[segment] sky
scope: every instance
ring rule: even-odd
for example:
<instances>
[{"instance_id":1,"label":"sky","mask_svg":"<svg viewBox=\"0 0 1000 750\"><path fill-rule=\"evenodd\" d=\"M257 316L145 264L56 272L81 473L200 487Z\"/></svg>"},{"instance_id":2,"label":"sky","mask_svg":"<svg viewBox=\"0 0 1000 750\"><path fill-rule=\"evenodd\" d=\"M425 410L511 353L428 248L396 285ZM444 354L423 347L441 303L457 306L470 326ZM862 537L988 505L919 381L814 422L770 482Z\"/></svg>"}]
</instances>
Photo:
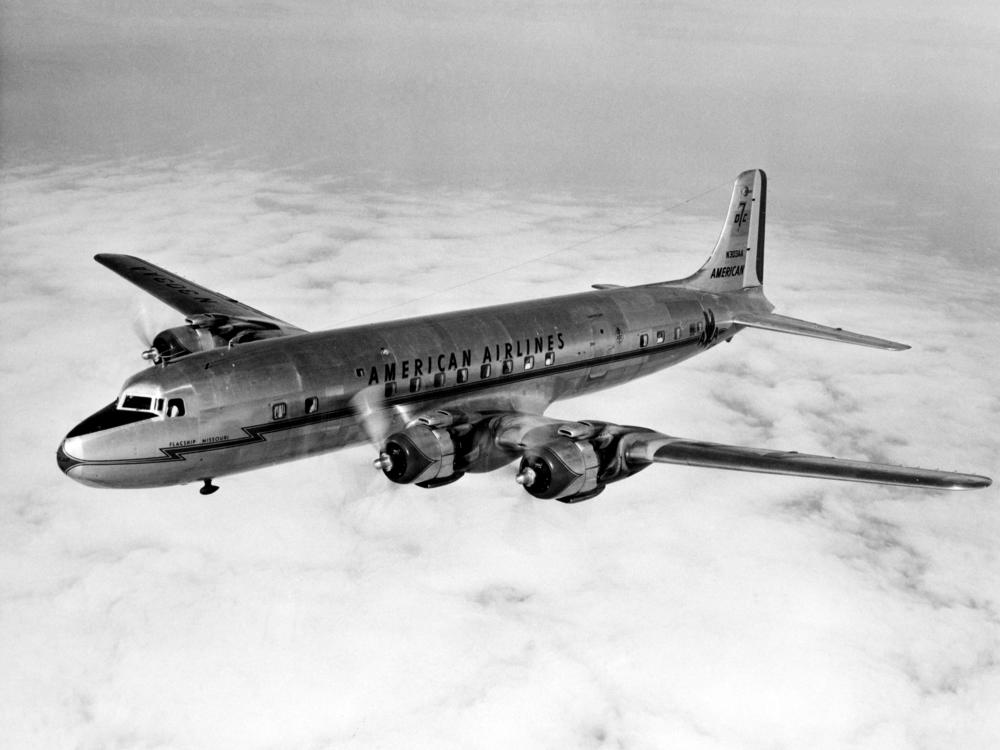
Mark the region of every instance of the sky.
<instances>
[{"instance_id":1,"label":"sky","mask_svg":"<svg viewBox=\"0 0 1000 750\"><path fill-rule=\"evenodd\" d=\"M365 446L219 481L221 491L206 499L193 486L118 492L81 487L59 474L53 452L70 427L109 401L127 376L143 367L141 335L180 323L179 316L91 261L95 252L131 252L309 330L583 290L593 283L633 284L685 276L701 264L718 235L733 177L756 166L769 174L766 291L779 312L913 344L909 352L884 352L750 330L686 364L600 395L554 404L549 415L642 425L678 436L1000 475L997 277L1000 13L991 3L697 4L671 3L86 3L1 1L0 6L0 187L2 454L5 482L0 517L0 748L552 748L990 748L1000 743L1000 491L946 494L665 466L652 468L577 506L531 500L506 469L431 491L388 485Z\"/></svg>"}]
</instances>

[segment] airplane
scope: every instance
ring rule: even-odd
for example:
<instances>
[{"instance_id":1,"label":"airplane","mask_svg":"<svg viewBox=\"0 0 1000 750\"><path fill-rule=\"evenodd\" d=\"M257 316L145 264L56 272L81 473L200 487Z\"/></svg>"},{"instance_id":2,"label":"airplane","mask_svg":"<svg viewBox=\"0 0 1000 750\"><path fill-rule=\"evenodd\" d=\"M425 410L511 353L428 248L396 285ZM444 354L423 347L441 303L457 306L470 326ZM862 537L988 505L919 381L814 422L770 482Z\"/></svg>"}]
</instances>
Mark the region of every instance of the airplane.
<instances>
[{"instance_id":1,"label":"airplane","mask_svg":"<svg viewBox=\"0 0 1000 750\"><path fill-rule=\"evenodd\" d=\"M554 402L615 386L659 371L711 349L748 327L894 351L909 349L903 344L777 314L763 292L767 178L763 170L743 171L736 179L720 237L707 261L687 278L626 287L604 283L574 294L311 333L132 255L98 254L94 259L181 313L187 324L159 332L143 355L151 364L126 380L115 400L73 428L57 449L58 468L77 482L102 488L145 488L199 482L202 495L217 491L215 479L370 441L377 451L372 464L393 482L434 489L471 473L489 472L519 461L513 477L532 497L573 503L595 497L611 484L658 463L949 490L989 487L990 477L684 439L648 429L593 420L570 421L543 414Z\"/></svg>"}]
</instances>

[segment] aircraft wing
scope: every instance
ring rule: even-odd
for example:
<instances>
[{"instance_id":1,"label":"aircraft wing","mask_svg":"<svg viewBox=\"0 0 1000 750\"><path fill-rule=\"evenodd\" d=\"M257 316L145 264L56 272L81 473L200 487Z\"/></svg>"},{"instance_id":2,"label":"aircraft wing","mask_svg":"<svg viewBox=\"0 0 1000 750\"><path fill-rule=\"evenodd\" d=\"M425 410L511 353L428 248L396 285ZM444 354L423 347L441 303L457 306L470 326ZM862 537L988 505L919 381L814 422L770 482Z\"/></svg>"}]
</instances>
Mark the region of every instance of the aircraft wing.
<instances>
[{"instance_id":1,"label":"aircraft wing","mask_svg":"<svg viewBox=\"0 0 1000 750\"><path fill-rule=\"evenodd\" d=\"M304 333L304 330L217 292L213 291L153 264L134 256L118 254L97 254L95 260L181 313L190 320L209 319L219 322L244 323L254 327L276 330L286 334Z\"/></svg>"},{"instance_id":2,"label":"aircraft wing","mask_svg":"<svg viewBox=\"0 0 1000 750\"><path fill-rule=\"evenodd\" d=\"M784 451L736 446L684 439L655 433L639 433L625 445L625 460L631 464L665 463L742 471L789 475L945 490L974 489L988 487L992 483L988 477L954 472L897 466Z\"/></svg>"},{"instance_id":3,"label":"aircraft wing","mask_svg":"<svg viewBox=\"0 0 1000 750\"><path fill-rule=\"evenodd\" d=\"M530 413L498 411L481 414L439 409L409 422L404 429L385 438L373 437L381 452L376 464L392 481L429 487L455 480L465 472L489 470L520 457L517 481L533 497L573 503L593 497L610 484L624 479L656 463L904 486L929 490L962 490L989 487L992 480L985 476L933 469L917 468L752 447L745 447L678 438L641 427L588 420L573 422ZM361 421L377 426L364 409L358 411ZM369 428L369 435L379 432Z\"/></svg>"}]
</instances>

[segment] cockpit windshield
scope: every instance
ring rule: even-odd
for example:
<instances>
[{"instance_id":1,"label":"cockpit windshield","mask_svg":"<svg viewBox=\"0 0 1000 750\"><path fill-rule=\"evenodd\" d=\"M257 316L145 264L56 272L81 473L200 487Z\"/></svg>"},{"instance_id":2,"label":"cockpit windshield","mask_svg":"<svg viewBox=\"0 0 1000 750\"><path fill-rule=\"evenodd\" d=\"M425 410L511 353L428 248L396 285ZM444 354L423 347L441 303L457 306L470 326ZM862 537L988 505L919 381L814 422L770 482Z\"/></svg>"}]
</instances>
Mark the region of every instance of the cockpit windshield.
<instances>
[{"instance_id":1,"label":"cockpit windshield","mask_svg":"<svg viewBox=\"0 0 1000 750\"><path fill-rule=\"evenodd\" d=\"M133 411L150 412L156 415L161 415L164 410L164 399L152 396L133 393L123 393L117 403L117 408L127 411ZM170 409L167 416L175 416L176 409ZM169 399L171 404L181 400L177 399ZM183 406L181 406L180 412L183 413Z\"/></svg>"},{"instance_id":2,"label":"cockpit windshield","mask_svg":"<svg viewBox=\"0 0 1000 750\"><path fill-rule=\"evenodd\" d=\"M149 411L153 410L153 399L148 396L144 396L125 394L121 400L121 409L144 411Z\"/></svg>"},{"instance_id":3,"label":"cockpit windshield","mask_svg":"<svg viewBox=\"0 0 1000 750\"><path fill-rule=\"evenodd\" d=\"M119 409L117 400L91 416L76 426L67 436L69 438L105 430L153 418L156 413L137 411L126 411Z\"/></svg>"},{"instance_id":4,"label":"cockpit windshield","mask_svg":"<svg viewBox=\"0 0 1000 750\"><path fill-rule=\"evenodd\" d=\"M179 398L164 399L159 397L126 392L113 402L79 424L69 433L68 438L131 424L157 417L175 418L184 416L186 412L183 399Z\"/></svg>"}]
</instances>

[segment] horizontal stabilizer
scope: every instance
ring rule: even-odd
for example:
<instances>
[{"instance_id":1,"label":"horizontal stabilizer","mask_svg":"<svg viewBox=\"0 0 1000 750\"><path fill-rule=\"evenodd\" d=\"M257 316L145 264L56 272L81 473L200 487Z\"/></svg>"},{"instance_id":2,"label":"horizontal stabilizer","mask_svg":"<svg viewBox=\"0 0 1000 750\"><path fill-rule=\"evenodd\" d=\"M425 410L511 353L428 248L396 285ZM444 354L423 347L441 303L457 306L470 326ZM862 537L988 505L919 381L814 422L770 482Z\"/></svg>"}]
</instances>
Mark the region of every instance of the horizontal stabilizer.
<instances>
[{"instance_id":1,"label":"horizontal stabilizer","mask_svg":"<svg viewBox=\"0 0 1000 750\"><path fill-rule=\"evenodd\" d=\"M627 460L631 463L665 463L722 469L906 486L918 488L948 490L974 489L988 487L991 483L990 478L978 475L890 465L790 452L736 446L683 439L653 433L648 435L639 435L627 449Z\"/></svg>"},{"instance_id":2,"label":"horizontal stabilizer","mask_svg":"<svg viewBox=\"0 0 1000 750\"><path fill-rule=\"evenodd\" d=\"M909 346L901 343L848 331L773 313L742 312L734 317L733 322L739 325L784 333L799 335L881 349L898 351L907 350Z\"/></svg>"}]
</instances>

